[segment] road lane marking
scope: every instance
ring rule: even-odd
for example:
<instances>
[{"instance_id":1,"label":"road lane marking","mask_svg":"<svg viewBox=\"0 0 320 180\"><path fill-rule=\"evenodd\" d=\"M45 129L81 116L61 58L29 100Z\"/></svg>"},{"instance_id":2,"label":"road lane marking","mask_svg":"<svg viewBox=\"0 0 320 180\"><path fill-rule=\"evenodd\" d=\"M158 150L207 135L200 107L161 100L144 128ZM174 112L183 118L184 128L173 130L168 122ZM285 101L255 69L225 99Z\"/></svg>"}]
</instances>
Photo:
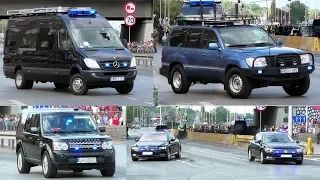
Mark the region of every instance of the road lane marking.
<instances>
[{"instance_id":1,"label":"road lane marking","mask_svg":"<svg viewBox=\"0 0 320 180\"><path fill-rule=\"evenodd\" d=\"M320 161L320 158L303 158L306 160L319 161Z\"/></svg>"},{"instance_id":2,"label":"road lane marking","mask_svg":"<svg viewBox=\"0 0 320 180\"><path fill-rule=\"evenodd\" d=\"M189 165L190 166L191 166L201 169L205 169L207 168L201 167L200 166L190 163L180 160L175 160L178 162Z\"/></svg>"},{"instance_id":3,"label":"road lane marking","mask_svg":"<svg viewBox=\"0 0 320 180\"><path fill-rule=\"evenodd\" d=\"M149 104L153 106L154 104L150 102L146 102L144 103Z\"/></svg>"},{"instance_id":4,"label":"road lane marking","mask_svg":"<svg viewBox=\"0 0 320 180\"><path fill-rule=\"evenodd\" d=\"M132 100L138 100L136 98L128 97L125 98Z\"/></svg>"},{"instance_id":5,"label":"road lane marking","mask_svg":"<svg viewBox=\"0 0 320 180\"><path fill-rule=\"evenodd\" d=\"M17 105L22 106L27 106L27 105L21 102L22 101L14 100L8 100L11 102Z\"/></svg>"},{"instance_id":6,"label":"road lane marking","mask_svg":"<svg viewBox=\"0 0 320 180\"><path fill-rule=\"evenodd\" d=\"M246 159L240 158L232 156L226 155L215 153L205 151L197 149L191 148L187 148L190 150L197 151L202 153L209 154L217 156L229 158L234 159L245 161L249 161Z\"/></svg>"}]
</instances>

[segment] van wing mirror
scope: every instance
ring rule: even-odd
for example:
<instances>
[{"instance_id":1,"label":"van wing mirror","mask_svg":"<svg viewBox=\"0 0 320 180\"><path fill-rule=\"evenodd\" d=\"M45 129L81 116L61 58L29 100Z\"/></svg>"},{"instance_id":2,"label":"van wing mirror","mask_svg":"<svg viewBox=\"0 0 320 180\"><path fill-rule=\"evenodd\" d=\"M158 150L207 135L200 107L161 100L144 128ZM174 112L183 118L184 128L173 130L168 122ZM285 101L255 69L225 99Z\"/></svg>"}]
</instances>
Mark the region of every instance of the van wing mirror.
<instances>
[{"instance_id":1,"label":"van wing mirror","mask_svg":"<svg viewBox=\"0 0 320 180\"><path fill-rule=\"evenodd\" d=\"M64 50L68 51L71 50L72 46L71 48L71 44L70 41L63 41L62 44L63 51Z\"/></svg>"},{"instance_id":2,"label":"van wing mirror","mask_svg":"<svg viewBox=\"0 0 320 180\"><path fill-rule=\"evenodd\" d=\"M31 127L30 130L32 133L38 133L39 132L37 127Z\"/></svg>"}]
</instances>

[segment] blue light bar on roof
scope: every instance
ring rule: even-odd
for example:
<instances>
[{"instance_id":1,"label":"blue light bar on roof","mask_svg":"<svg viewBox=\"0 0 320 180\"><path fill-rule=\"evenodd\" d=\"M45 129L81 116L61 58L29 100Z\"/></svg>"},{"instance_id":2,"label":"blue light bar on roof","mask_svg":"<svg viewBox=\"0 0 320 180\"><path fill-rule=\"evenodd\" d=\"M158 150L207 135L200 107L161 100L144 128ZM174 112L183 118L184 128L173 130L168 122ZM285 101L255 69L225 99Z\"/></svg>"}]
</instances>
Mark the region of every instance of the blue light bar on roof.
<instances>
[{"instance_id":1,"label":"blue light bar on roof","mask_svg":"<svg viewBox=\"0 0 320 180\"><path fill-rule=\"evenodd\" d=\"M76 16L90 16L98 14L96 13L98 12L94 9L69 9L68 12L69 15Z\"/></svg>"},{"instance_id":2,"label":"blue light bar on roof","mask_svg":"<svg viewBox=\"0 0 320 180\"><path fill-rule=\"evenodd\" d=\"M201 0L202 5L205 6L213 6L214 3L215 5L215 0ZM191 6L200 6L200 0L191 0L189 1L190 5Z\"/></svg>"}]
</instances>

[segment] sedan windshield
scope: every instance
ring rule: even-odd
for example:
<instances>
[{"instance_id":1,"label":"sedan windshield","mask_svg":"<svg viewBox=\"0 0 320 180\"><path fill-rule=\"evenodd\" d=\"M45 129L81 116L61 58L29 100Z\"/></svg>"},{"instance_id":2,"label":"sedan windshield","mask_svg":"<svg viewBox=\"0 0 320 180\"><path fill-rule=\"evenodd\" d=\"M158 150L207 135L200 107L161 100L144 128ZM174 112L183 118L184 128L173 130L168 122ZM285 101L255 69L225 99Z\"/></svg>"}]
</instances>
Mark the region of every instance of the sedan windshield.
<instances>
[{"instance_id":1,"label":"sedan windshield","mask_svg":"<svg viewBox=\"0 0 320 180\"><path fill-rule=\"evenodd\" d=\"M266 143L292 143L294 142L292 138L287 134L283 133L284 134L276 133L274 134L267 134L263 135L263 142Z\"/></svg>"},{"instance_id":2,"label":"sedan windshield","mask_svg":"<svg viewBox=\"0 0 320 180\"><path fill-rule=\"evenodd\" d=\"M167 135L165 134L147 134L145 135L144 135L140 138L140 142L162 142L167 141Z\"/></svg>"},{"instance_id":3,"label":"sedan windshield","mask_svg":"<svg viewBox=\"0 0 320 180\"><path fill-rule=\"evenodd\" d=\"M73 113L59 112L57 113L44 113L42 116L43 127L44 133L57 133L76 132L97 132L96 127L93 120L89 114L85 113Z\"/></svg>"},{"instance_id":4,"label":"sedan windshield","mask_svg":"<svg viewBox=\"0 0 320 180\"><path fill-rule=\"evenodd\" d=\"M114 30L113 28L74 28L71 30L72 36L73 36L77 46L80 48L124 48L124 47L118 36Z\"/></svg>"},{"instance_id":5,"label":"sedan windshield","mask_svg":"<svg viewBox=\"0 0 320 180\"><path fill-rule=\"evenodd\" d=\"M277 46L276 42L270 37L268 33L261 28L260 27L244 26L236 26L234 27L221 28L220 31L220 35L225 46L228 47L254 47L273 46Z\"/></svg>"}]
</instances>

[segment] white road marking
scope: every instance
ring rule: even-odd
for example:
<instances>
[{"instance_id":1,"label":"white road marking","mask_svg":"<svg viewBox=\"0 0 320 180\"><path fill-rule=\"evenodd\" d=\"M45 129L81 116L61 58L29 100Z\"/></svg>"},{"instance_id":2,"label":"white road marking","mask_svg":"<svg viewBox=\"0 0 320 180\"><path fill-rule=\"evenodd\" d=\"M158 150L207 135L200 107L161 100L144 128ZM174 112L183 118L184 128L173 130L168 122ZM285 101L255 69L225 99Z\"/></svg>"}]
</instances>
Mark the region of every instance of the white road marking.
<instances>
[{"instance_id":1,"label":"white road marking","mask_svg":"<svg viewBox=\"0 0 320 180\"><path fill-rule=\"evenodd\" d=\"M190 163L180 160L177 160L178 162L189 165L190 166L191 166L201 169L205 169L207 168L201 167L200 166Z\"/></svg>"},{"instance_id":2,"label":"white road marking","mask_svg":"<svg viewBox=\"0 0 320 180\"><path fill-rule=\"evenodd\" d=\"M21 102L22 101L14 100L8 100L11 102L17 105L22 106L27 106L27 105Z\"/></svg>"},{"instance_id":3,"label":"white road marking","mask_svg":"<svg viewBox=\"0 0 320 180\"><path fill-rule=\"evenodd\" d=\"M0 168L6 169L9 167L2 167Z\"/></svg>"},{"instance_id":4,"label":"white road marking","mask_svg":"<svg viewBox=\"0 0 320 180\"><path fill-rule=\"evenodd\" d=\"M208 102L197 102L200 104L204 106L212 106L214 105Z\"/></svg>"},{"instance_id":5,"label":"white road marking","mask_svg":"<svg viewBox=\"0 0 320 180\"><path fill-rule=\"evenodd\" d=\"M320 67L320 66L315 66L315 68L319 69Z\"/></svg>"},{"instance_id":6,"label":"white road marking","mask_svg":"<svg viewBox=\"0 0 320 180\"><path fill-rule=\"evenodd\" d=\"M144 103L149 104L153 106L154 104L150 102L146 102Z\"/></svg>"},{"instance_id":7,"label":"white road marking","mask_svg":"<svg viewBox=\"0 0 320 180\"><path fill-rule=\"evenodd\" d=\"M215 153L205 151L193 148L188 148L189 150L196 151L207 154L209 154L217 156L229 158L234 159L245 161L249 161L246 159L240 158L232 156L226 155Z\"/></svg>"},{"instance_id":8,"label":"white road marking","mask_svg":"<svg viewBox=\"0 0 320 180\"><path fill-rule=\"evenodd\" d=\"M138 100L136 98L128 97L125 98L132 100Z\"/></svg>"},{"instance_id":9,"label":"white road marking","mask_svg":"<svg viewBox=\"0 0 320 180\"><path fill-rule=\"evenodd\" d=\"M303 158L306 160L319 161L320 161L320 158Z\"/></svg>"}]
</instances>

